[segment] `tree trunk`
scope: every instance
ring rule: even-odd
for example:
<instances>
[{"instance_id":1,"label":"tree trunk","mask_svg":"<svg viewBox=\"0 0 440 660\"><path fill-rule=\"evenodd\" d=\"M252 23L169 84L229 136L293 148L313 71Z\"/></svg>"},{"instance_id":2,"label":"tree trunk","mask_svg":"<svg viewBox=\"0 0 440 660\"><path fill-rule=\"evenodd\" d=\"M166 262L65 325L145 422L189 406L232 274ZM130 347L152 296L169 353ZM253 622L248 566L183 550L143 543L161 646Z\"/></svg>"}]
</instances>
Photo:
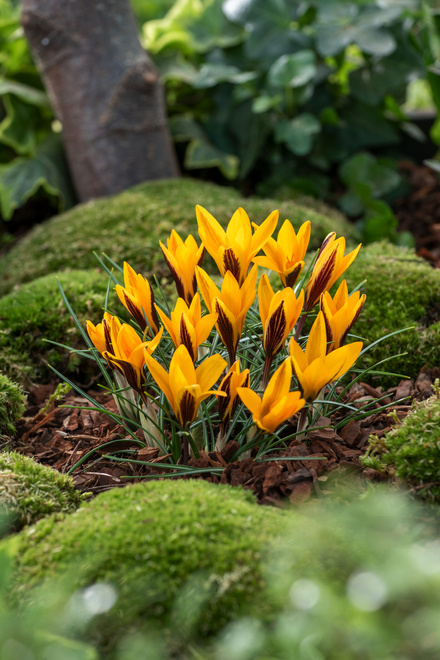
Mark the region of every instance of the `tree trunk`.
<instances>
[{"instance_id":1,"label":"tree trunk","mask_svg":"<svg viewBox=\"0 0 440 660\"><path fill-rule=\"evenodd\" d=\"M128 0L22 0L22 24L52 103L56 115L63 127L63 138L70 167L79 198L83 201L91 198L113 194L142 181L178 176L177 164L168 130L163 93L156 69L139 42L135 20Z\"/></svg>"}]
</instances>

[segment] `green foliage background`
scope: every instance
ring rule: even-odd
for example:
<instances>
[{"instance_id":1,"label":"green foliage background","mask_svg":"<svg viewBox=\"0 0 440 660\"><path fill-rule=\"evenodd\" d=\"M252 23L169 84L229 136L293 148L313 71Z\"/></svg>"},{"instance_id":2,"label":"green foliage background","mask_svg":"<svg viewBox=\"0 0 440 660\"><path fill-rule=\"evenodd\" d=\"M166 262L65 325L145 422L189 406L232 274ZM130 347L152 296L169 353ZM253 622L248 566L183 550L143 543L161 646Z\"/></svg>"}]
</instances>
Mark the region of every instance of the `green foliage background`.
<instances>
[{"instance_id":1,"label":"green foliage background","mask_svg":"<svg viewBox=\"0 0 440 660\"><path fill-rule=\"evenodd\" d=\"M253 191L264 196L293 197L300 192L338 203L345 213L360 220L365 242L382 238L396 240L396 221L388 204L393 196L402 191L402 182L395 166L404 132L421 137L402 110L408 83L418 78L428 82L433 104L440 108L440 63L439 12L425 0L249 0L245 2L217 0L131 0L145 47L149 50L165 84L170 125L183 171L233 185L246 194ZM7 221L30 198L43 195L58 210L69 208L75 200L60 138L61 125L54 118L43 84L32 60L19 20L19 3L14 0L0 0L0 214ZM437 121L432 130L432 138L440 144L440 125Z\"/></svg>"}]
</instances>

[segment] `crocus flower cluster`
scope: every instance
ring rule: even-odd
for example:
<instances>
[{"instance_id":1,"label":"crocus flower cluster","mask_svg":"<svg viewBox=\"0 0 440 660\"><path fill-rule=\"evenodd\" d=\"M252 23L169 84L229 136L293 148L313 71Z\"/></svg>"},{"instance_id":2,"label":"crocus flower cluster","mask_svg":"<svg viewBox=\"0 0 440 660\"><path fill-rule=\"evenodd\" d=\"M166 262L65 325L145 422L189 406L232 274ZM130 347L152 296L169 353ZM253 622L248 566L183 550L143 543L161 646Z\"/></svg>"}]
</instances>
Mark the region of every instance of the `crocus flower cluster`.
<instances>
[{"instance_id":1,"label":"crocus flower cluster","mask_svg":"<svg viewBox=\"0 0 440 660\"><path fill-rule=\"evenodd\" d=\"M361 246L346 254L345 240L332 232L325 239L312 265L304 276L311 226L307 220L296 232L289 219L284 221L275 240L273 236L278 222L278 211L272 212L260 226L253 224L242 207L235 212L225 230L206 209L196 206L200 245L192 235L183 240L174 230L161 248L176 285L178 298L172 310L157 304L150 282L125 262L123 270L124 284L115 286L118 297L132 318L130 324L107 312L96 326L88 320L87 329L90 340L112 370L124 377L127 384L151 410L151 398L161 407L165 398L181 429L183 461L188 459L187 433L198 415L201 402L212 396L217 398L219 437L217 448L221 447L240 403L244 404L261 434L272 434L306 405L312 405L325 387L342 376L353 366L362 348L362 342L344 343L365 302L365 296L357 291L349 295L346 280L342 281L333 298L330 289L355 259ZM215 260L220 276L209 275L201 266L205 251ZM305 319L317 307L317 314L308 335L301 337ZM268 271L276 273L280 282L278 288L270 282ZM251 309L253 322L246 325ZM265 269L259 279L259 269Z\"/></svg>"}]
</instances>

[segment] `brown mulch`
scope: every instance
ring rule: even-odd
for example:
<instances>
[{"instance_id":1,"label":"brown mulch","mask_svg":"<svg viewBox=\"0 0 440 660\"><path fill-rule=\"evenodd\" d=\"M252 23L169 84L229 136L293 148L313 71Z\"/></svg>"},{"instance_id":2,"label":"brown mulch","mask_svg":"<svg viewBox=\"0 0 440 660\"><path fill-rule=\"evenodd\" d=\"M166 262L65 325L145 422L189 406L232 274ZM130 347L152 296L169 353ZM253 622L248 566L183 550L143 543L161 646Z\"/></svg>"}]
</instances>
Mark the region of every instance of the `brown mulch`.
<instances>
[{"instance_id":1,"label":"brown mulch","mask_svg":"<svg viewBox=\"0 0 440 660\"><path fill-rule=\"evenodd\" d=\"M410 409L412 400L424 400L433 393L432 384L440 375L440 368L422 370L416 381L406 380L384 392L365 383L355 384L342 400L359 408L369 403L369 415L358 421L350 421L336 431L327 426L343 422L344 418L337 412L331 419L320 417L316 429L309 432L304 440L295 439L279 452L270 454L272 461L256 460L251 457L239 461L229 462L238 448L234 441L230 441L221 453L203 453L199 459L190 459L190 466L207 469L222 468L221 474L205 472L199 476L215 483L225 483L250 489L257 497L260 503L277 505L288 500L299 503L325 490L329 472L343 468L367 479L381 479L380 475L361 466L359 457L364 453L370 433L381 437L394 423L388 414L393 412L402 420ZM55 387L55 382L51 385L33 386L29 393L29 407L24 417L19 421L17 435L7 446L67 474L79 461L84 460L71 474L79 491L96 493L150 476L160 479L169 471L155 464L166 460L158 455L158 450L135 443L125 430L107 415L91 409L88 400L71 391L62 406L56 406L44 414L40 413L43 404ZM103 457L106 452L122 452L125 457L151 464L147 466L132 462L119 462ZM90 393L111 412L117 412L112 397L101 392ZM379 410L385 403L391 406L384 411ZM113 443L104 447L103 443Z\"/></svg>"},{"instance_id":2,"label":"brown mulch","mask_svg":"<svg viewBox=\"0 0 440 660\"><path fill-rule=\"evenodd\" d=\"M436 268L440 268L440 175L429 167L415 164L410 161L401 161L400 169L410 185L411 191L408 195L396 200L393 205L393 210L398 220L398 227L401 231L405 230L411 232L415 240L415 246L417 254L425 259Z\"/></svg>"}]
</instances>

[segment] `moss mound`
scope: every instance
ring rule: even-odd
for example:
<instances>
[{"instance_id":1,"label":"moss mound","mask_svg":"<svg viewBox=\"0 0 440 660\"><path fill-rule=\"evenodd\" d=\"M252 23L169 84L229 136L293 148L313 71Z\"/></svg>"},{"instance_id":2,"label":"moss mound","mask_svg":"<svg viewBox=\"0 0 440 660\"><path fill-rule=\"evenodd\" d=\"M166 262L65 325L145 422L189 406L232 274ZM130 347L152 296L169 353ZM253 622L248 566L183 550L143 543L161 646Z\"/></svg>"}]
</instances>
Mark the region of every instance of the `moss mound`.
<instances>
[{"instance_id":1,"label":"moss mound","mask_svg":"<svg viewBox=\"0 0 440 660\"><path fill-rule=\"evenodd\" d=\"M283 202L267 199L241 198L235 190L189 179L178 179L168 181L148 182L112 198L100 199L77 207L36 227L2 259L0 266L0 296L9 291L17 284L29 281L43 275L70 267L81 269L95 267L97 262L93 252L108 254L115 262L121 264L125 260L145 275L152 272L169 275L158 246L158 239L165 240L173 228L185 235L196 230L195 205L202 204L221 222L226 223L239 205L244 207L254 222L261 223L270 212L278 208L282 219L289 218L297 228L306 220L311 220L313 229L312 248L316 249L330 230L349 237L355 234L354 227L334 211L328 211L328 215L291 202ZM154 267L160 261L159 272Z\"/></svg>"},{"instance_id":2,"label":"moss mound","mask_svg":"<svg viewBox=\"0 0 440 660\"><path fill-rule=\"evenodd\" d=\"M370 344L387 334L405 328L413 328L379 343L364 355L356 364L364 368L393 355L401 353L406 354L379 366L380 370L392 372L415 378L424 365L435 366L440 364L440 271L434 269L425 261L417 257L412 250L401 248L384 243L379 243L362 248L358 256L346 273L349 290L365 279L367 280L362 289L368 294L365 306L353 329L354 333L365 339L365 345ZM380 377L380 384L395 384L397 379Z\"/></svg>"},{"instance_id":3,"label":"moss mound","mask_svg":"<svg viewBox=\"0 0 440 660\"><path fill-rule=\"evenodd\" d=\"M268 602L272 605L273 619L267 624L250 618L234 621L207 657L237 659L242 658L284 660L295 658L324 658L328 660L375 660L379 658L404 658L410 660L433 660L439 656L438 618L440 609L440 572L438 530L438 516L427 522L427 507L418 507L397 493L383 488L370 489L347 504L347 492L339 492L337 497L304 504L287 523L284 537L271 555L266 578Z\"/></svg>"},{"instance_id":4,"label":"moss mound","mask_svg":"<svg viewBox=\"0 0 440 660\"><path fill-rule=\"evenodd\" d=\"M0 435L4 434L11 435L16 433L15 423L23 414L25 410L26 397L21 386L13 382L4 374L0 372Z\"/></svg>"},{"instance_id":5,"label":"moss mound","mask_svg":"<svg viewBox=\"0 0 440 660\"><path fill-rule=\"evenodd\" d=\"M26 457L16 452L5 452L0 452L0 512L5 514L10 522L11 531L17 531L27 525L32 524L41 518L57 512L70 512L77 508L80 504L82 496L75 488L71 478L56 471L49 467L38 464L32 459Z\"/></svg>"},{"instance_id":6,"label":"moss mound","mask_svg":"<svg viewBox=\"0 0 440 660\"><path fill-rule=\"evenodd\" d=\"M55 341L72 347L87 348L63 302L55 275L48 275L25 285L0 299L0 368L7 376L21 383L31 380L45 381L51 373L48 364L52 365L63 373L74 373L79 376L79 370L87 367L89 361L79 359L75 354L52 345L45 340ZM107 287L107 279L105 274L94 271L72 271L58 274L58 278L83 327L87 318L101 320Z\"/></svg>"},{"instance_id":7,"label":"moss mound","mask_svg":"<svg viewBox=\"0 0 440 660\"><path fill-rule=\"evenodd\" d=\"M71 593L98 583L111 583L117 595L116 603L109 611L94 618L89 635L99 647L112 647L127 629L141 631L160 625L166 627L175 643L179 643L188 635L207 635L218 629L241 611L255 602L262 589L261 554L265 544L274 539L285 515L278 510L258 506L250 494L227 486L216 486L200 480L174 482L168 481L134 485L104 493L60 522L53 517L39 522L30 534L22 534L16 553L17 579L15 594L24 599L33 593L33 588L45 579L58 581L68 574L68 588ZM260 609L264 611L264 600Z\"/></svg>"},{"instance_id":8,"label":"moss mound","mask_svg":"<svg viewBox=\"0 0 440 660\"><path fill-rule=\"evenodd\" d=\"M440 399L438 393L428 400L421 402L415 402L411 411L401 423L387 433L381 439L371 435L367 453L361 460L365 466L374 468L389 477L394 478L413 489L417 494L427 500L440 503Z\"/></svg>"}]
</instances>

